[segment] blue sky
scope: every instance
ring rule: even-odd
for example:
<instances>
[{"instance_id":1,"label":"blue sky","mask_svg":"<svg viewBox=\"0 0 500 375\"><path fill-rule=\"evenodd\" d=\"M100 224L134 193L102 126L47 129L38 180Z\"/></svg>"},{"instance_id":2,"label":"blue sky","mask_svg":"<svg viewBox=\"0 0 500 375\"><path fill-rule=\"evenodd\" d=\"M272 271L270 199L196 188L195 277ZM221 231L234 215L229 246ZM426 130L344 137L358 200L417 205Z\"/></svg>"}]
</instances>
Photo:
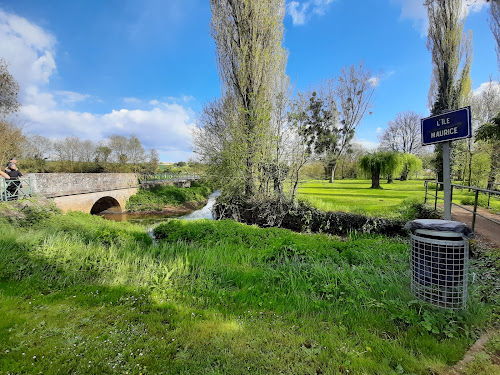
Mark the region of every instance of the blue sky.
<instances>
[{"instance_id":1,"label":"blue sky","mask_svg":"<svg viewBox=\"0 0 500 375\"><path fill-rule=\"evenodd\" d=\"M74 0L0 0L0 56L10 63L9 69L21 86L20 98L23 106L17 120L28 133L57 138L73 135L97 141L112 134L137 135L146 148L157 148L163 161L188 160L191 156L191 132L203 103L220 95L219 80L214 54L215 46L210 34L210 9L208 0ZM399 111L413 110L428 117L427 96L431 74L430 54L426 48L426 12L422 0L297 0L287 2L284 44L289 53L287 72L296 90L306 90L337 74L341 68L364 60L365 66L382 77L375 91L373 114L365 118L356 133L356 141L368 147L376 147L378 134ZM489 6L478 0L469 9L466 25L473 33L474 55L472 70L473 89L478 90L491 77L498 82L498 72L494 41L487 23Z\"/></svg>"}]
</instances>

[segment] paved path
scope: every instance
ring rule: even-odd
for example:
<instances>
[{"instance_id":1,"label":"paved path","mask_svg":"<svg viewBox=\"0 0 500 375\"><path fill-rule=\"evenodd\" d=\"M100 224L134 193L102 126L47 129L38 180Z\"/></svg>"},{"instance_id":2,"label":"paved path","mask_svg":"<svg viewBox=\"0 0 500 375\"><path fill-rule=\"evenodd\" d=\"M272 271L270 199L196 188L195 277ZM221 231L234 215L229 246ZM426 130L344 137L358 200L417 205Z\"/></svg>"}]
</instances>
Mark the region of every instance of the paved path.
<instances>
[{"instance_id":1,"label":"paved path","mask_svg":"<svg viewBox=\"0 0 500 375\"><path fill-rule=\"evenodd\" d=\"M477 237L487 243L491 247L500 249L500 215L492 213L491 211L478 206L477 212L482 215L488 218L488 220L480 216L476 216L475 233ZM472 213L454 205L452 206L452 220L463 222L472 227ZM474 206L463 206L472 211Z\"/></svg>"}]
</instances>

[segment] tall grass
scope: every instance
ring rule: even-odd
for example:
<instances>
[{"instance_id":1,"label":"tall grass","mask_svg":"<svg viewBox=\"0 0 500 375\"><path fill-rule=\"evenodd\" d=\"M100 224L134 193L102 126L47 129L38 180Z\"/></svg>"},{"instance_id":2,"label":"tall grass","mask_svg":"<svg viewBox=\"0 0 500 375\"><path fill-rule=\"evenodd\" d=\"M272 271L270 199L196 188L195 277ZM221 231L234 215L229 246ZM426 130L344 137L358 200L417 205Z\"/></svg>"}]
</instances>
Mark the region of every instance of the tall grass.
<instances>
[{"instance_id":1,"label":"tall grass","mask_svg":"<svg viewBox=\"0 0 500 375\"><path fill-rule=\"evenodd\" d=\"M156 228L157 244L153 244L142 227L124 223L116 223L78 213L54 214L40 222L20 225L0 224L0 373L199 373L258 374L281 373L366 373L371 374L428 373L458 360L476 336L476 330L488 321L492 307L480 301L480 278L472 278L470 308L463 312L452 312L428 307L414 300L409 291L408 246L405 239L390 239L380 236L363 236L341 239L324 235L307 235L274 228L262 229L229 221L169 221Z\"/></svg>"}]
</instances>

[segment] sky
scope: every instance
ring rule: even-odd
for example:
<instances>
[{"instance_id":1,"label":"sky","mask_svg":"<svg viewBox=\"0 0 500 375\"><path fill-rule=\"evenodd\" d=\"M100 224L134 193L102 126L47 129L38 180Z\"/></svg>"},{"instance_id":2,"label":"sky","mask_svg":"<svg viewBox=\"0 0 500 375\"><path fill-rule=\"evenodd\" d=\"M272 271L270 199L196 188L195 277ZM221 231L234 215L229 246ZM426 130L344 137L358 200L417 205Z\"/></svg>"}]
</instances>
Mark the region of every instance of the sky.
<instances>
[{"instance_id":1,"label":"sky","mask_svg":"<svg viewBox=\"0 0 500 375\"><path fill-rule=\"evenodd\" d=\"M28 134L37 134L56 139L71 136L98 141L113 134L137 136L145 148L154 148L159 152L161 161L170 162L186 161L194 157L191 147L191 134L204 103L219 97L221 93L215 57L215 45L210 33L211 8L208 0L0 0L0 57L9 62L9 70L20 85L19 98L22 106L16 120ZM295 91L308 90L339 73L340 69L361 62L380 79L375 90L372 114L365 117L357 129L355 140L368 148L377 148L379 135L399 112L411 110L428 117L427 97L431 75L431 56L426 47L427 35L427 18L423 0L295 0L286 2L284 46L289 53L287 71ZM488 26L489 6L482 0L463 0L468 3L465 30L472 30L474 54L471 75L474 90L479 91L488 80L499 81L494 39Z\"/></svg>"}]
</instances>

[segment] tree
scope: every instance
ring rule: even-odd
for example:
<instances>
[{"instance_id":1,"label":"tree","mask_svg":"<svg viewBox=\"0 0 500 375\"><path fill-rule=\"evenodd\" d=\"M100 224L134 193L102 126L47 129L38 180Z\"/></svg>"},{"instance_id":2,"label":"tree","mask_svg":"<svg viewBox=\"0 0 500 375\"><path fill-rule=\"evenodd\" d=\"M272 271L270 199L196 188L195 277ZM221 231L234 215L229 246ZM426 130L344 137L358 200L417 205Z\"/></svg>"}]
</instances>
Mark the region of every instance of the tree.
<instances>
[{"instance_id":1,"label":"tree","mask_svg":"<svg viewBox=\"0 0 500 375\"><path fill-rule=\"evenodd\" d=\"M304 107L304 102L299 94L299 98L295 103L295 113L290 114L290 117L302 138L307 146L306 150L308 154L314 154L320 157L325 170L325 175L330 171L334 172L333 165L336 161L337 148L340 136L340 130L338 127L338 119L335 102L331 95L318 95L317 92L311 92L308 105ZM333 176L330 181L333 182Z\"/></svg>"},{"instance_id":2,"label":"tree","mask_svg":"<svg viewBox=\"0 0 500 375\"><path fill-rule=\"evenodd\" d=\"M329 79L322 89L312 93L309 102L309 106L301 115L305 124L305 134L310 151L320 157L324 164L325 170L329 171L330 182L334 182L336 169L340 159L349 149L357 127L372 104L372 98L375 87L371 72L365 69L362 62L358 67L353 65L347 68L342 68L337 80Z\"/></svg>"},{"instance_id":3,"label":"tree","mask_svg":"<svg viewBox=\"0 0 500 375\"><path fill-rule=\"evenodd\" d=\"M25 137L20 126L17 126L11 121L4 120L0 119L0 135L2 140L0 143L0 161L1 165L5 166L5 163L13 157L21 154L22 150L21 146L23 142Z\"/></svg>"},{"instance_id":4,"label":"tree","mask_svg":"<svg viewBox=\"0 0 500 375\"><path fill-rule=\"evenodd\" d=\"M145 156L145 152L143 147L140 141L135 135L131 135L128 140L127 147L127 153L128 159L134 162L134 163L138 163L144 161Z\"/></svg>"},{"instance_id":5,"label":"tree","mask_svg":"<svg viewBox=\"0 0 500 375\"><path fill-rule=\"evenodd\" d=\"M108 162L109 157L112 153L112 149L104 144L99 144L96 149L95 158L96 162Z\"/></svg>"},{"instance_id":6,"label":"tree","mask_svg":"<svg viewBox=\"0 0 500 375\"><path fill-rule=\"evenodd\" d=\"M397 161L396 154L392 152L383 151L379 151L374 153L363 156L360 160L360 168L367 173L371 175L372 184L370 188L381 188L380 183L380 174L389 174L393 172L397 166Z\"/></svg>"},{"instance_id":7,"label":"tree","mask_svg":"<svg viewBox=\"0 0 500 375\"><path fill-rule=\"evenodd\" d=\"M429 95L429 100L432 115L437 115L445 111L459 108L467 98L471 87L470 73L472 57L472 37L470 33L466 37L462 36L464 21L462 7L462 0L428 0L425 4L427 7L429 22L427 47L431 53L433 70ZM435 164L438 180L443 182L442 145L438 144L436 148L436 155Z\"/></svg>"},{"instance_id":8,"label":"tree","mask_svg":"<svg viewBox=\"0 0 500 375\"><path fill-rule=\"evenodd\" d=\"M156 173L160 160L159 154L157 150L155 149L150 149L148 154L147 171L149 173Z\"/></svg>"},{"instance_id":9,"label":"tree","mask_svg":"<svg viewBox=\"0 0 500 375\"><path fill-rule=\"evenodd\" d=\"M130 160L128 151L129 149L129 144L128 140L125 136L117 135L112 135L108 137L109 141L108 145L112 151L112 155L115 161L123 164Z\"/></svg>"},{"instance_id":10,"label":"tree","mask_svg":"<svg viewBox=\"0 0 500 375\"><path fill-rule=\"evenodd\" d=\"M9 119L9 115L18 111L20 107L18 100L19 85L14 78L8 71L8 65L5 60L0 58L0 135L2 139L0 143L0 162L4 163L12 157L21 152L20 146L25 137L22 132L22 128Z\"/></svg>"},{"instance_id":11,"label":"tree","mask_svg":"<svg viewBox=\"0 0 500 375\"><path fill-rule=\"evenodd\" d=\"M492 119L492 121L484 124L479 127L476 132L476 139L488 143L491 147L491 162L490 169L488 177L487 189L493 190L495 187L496 177L500 171L500 113L498 113L496 117Z\"/></svg>"},{"instance_id":12,"label":"tree","mask_svg":"<svg viewBox=\"0 0 500 375\"><path fill-rule=\"evenodd\" d=\"M0 120L5 120L5 117L10 114L18 111L20 107L20 103L18 101L19 86L13 76L9 73L8 69L8 65L5 60L0 58Z\"/></svg>"},{"instance_id":13,"label":"tree","mask_svg":"<svg viewBox=\"0 0 500 375\"><path fill-rule=\"evenodd\" d=\"M22 154L24 158L33 159L45 159L49 158L53 149L53 143L50 139L40 135L28 135L22 145Z\"/></svg>"},{"instance_id":14,"label":"tree","mask_svg":"<svg viewBox=\"0 0 500 375\"><path fill-rule=\"evenodd\" d=\"M496 42L497 62L499 66L500 71L500 4L498 0L493 0L490 4L490 13L491 17L490 22L490 28L493 34L494 38Z\"/></svg>"},{"instance_id":15,"label":"tree","mask_svg":"<svg viewBox=\"0 0 500 375\"><path fill-rule=\"evenodd\" d=\"M421 130L420 119L424 117L412 111L407 111L398 113L393 121L388 121L388 127L379 137L382 149L395 152L412 154L416 154L420 152L422 148L421 143Z\"/></svg>"},{"instance_id":16,"label":"tree","mask_svg":"<svg viewBox=\"0 0 500 375\"><path fill-rule=\"evenodd\" d=\"M82 147L80 138L74 136L70 136L63 139L57 140L53 142L54 150L57 155L58 160L64 162L69 162L69 170L73 172L74 163L77 159L79 154L81 153Z\"/></svg>"},{"instance_id":17,"label":"tree","mask_svg":"<svg viewBox=\"0 0 500 375\"><path fill-rule=\"evenodd\" d=\"M212 21L211 30L216 46L216 56L221 84L223 107L230 107L221 123L228 126L224 127L225 134L216 136L228 141L218 145L222 148L218 154L211 153L212 159L216 162L219 181L224 181L225 190L239 195L242 190L247 197L255 196L265 178L261 175L266 173L265 165L270 159L273 131L272 123L273 117L273 102L281 88L285 75L286 53L282 46L283 32L283 19L285 12L284 0L211 0Z\"/></svg>"},{"instance_id":18,"label":"tree","mask_svg":"<svg viewBox=\"0 0 500 375\"><path fill-rule=\"evenodd\" d=\"M407 153L398 154L398 160L400 176L400 181L406 181L413 174L421 170L423 164L421 159L415 155Z\"/></svg>"},{"instance_id":19,"label":"tree","mask_svg":"<svg viewBox=\"0 0 500 375\"><path fill-rule=\"evenodd\" d=\"M92 162L95 158L97 150L97 147L95 143L90 140L81 140L80 142L78 154L78 161L83 162Z\"/></svg>"}]
</instances>

